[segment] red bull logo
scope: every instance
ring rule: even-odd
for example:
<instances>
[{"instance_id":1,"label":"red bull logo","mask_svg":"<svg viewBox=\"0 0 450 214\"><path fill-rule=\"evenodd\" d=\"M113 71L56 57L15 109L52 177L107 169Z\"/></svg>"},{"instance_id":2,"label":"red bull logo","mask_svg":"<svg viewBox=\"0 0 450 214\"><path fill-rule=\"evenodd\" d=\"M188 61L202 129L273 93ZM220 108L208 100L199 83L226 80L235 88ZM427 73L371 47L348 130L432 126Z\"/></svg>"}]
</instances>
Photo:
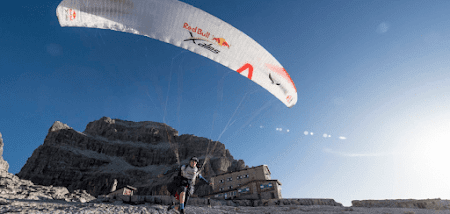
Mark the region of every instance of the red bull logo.
<instances>
[{"instance_id":1,"label":"red bull logo","mask_svg":"<svg viewBox=\"0 0 450 214\"><path fill-rule=\"evenodd\" d=\"M66 9L66 15L67 13L66 20L70 20L71 21L75 20L76 16L76 14L75 10L71 9Z\"/></svg>"},{"instance_id":2,"label":"red bull logo","mask_svg":"<svg viewBox=\"0 0 450 214\"><path fill-rule=\"evenodd\" d=\"M289 103L291 103L293 99L294 98L290 95L289 94L286 98L286 101Z\"/></svg>"},{"instance_id":3,"label":"red bull logo","mask_svg":"<svg viewBox=\"0 0 450 214\"><path fill-rule=\"evenodd\" d=\"M73 20L76 18L76 12L73 10L71 10L70 20L72 21Z\"/></svg>"},{"instance_id":4,"label":"red bull logo","mask_svg":"<svg viewBox=\"0 0 450 214\"><path fill-rule=\"evenodd\" d=\"M214 38L212 39L218 43L218 45L219 45L223 47L227 47L230 48L230 46L224 38Z\"/></svg>"},{"instance_id":5,"label":"red bull logo","mask_svg":"<svg viewBox=\"0 0 450 214\"><path fill-rule=\"evenodd\" d=\"M196 40L202 40L207 42L212 43L215 45L220 45L218 46L230 48L231 45L223 38L212 35L212 41L210 38L211 33L202 29L197 26L195 26L189 25L186 21L183 25L183 28L189 31L191 38L184 40L185 41L192 41L195 43ZM207 44L205 43L203 47L209 46L208 47L210 48L206 48L216 53L220 52L220 51L210 49L213 47L209 47L213 44ZM199 35L201 36L196 36Z\"/></svg>"}]
</instances>

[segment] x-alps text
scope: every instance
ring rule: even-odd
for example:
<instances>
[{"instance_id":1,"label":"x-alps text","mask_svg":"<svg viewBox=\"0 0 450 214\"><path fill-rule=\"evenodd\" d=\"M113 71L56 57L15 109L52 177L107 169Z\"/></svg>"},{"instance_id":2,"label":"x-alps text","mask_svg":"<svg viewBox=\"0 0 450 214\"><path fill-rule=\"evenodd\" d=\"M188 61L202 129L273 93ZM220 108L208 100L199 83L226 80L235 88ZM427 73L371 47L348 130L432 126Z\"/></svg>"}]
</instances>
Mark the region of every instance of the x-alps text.
<instances>
[{"instance_id":1,"label":"x-alps text","mask_svg":"<svg viewBox=\"0 0 450 214\"><path fill-rule=\"evenodd\" d=\"M193 37L192 31L188 33L192 36L190 38L183 40L186 41L191 41L195 44L197 44L197 45L206 49L216 54L218 54L220 51L212 47L212 44L200 43L196 43L196 40L204 41L208 41L204 39L199 37Z\"/></svg>"}]
</instances>

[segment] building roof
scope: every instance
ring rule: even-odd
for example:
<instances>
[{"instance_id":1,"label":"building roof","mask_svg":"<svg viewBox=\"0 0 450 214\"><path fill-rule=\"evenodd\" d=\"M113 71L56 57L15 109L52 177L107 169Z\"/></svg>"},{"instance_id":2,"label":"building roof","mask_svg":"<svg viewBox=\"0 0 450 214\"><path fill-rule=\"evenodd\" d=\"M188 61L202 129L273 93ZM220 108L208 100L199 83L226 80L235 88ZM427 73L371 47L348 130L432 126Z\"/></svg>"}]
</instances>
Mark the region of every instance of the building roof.
<instances>
[{"instance_id":1,"label":"building roof","mask_svg":"<svg viewBox=\"0 0 450 214\"><path fill-rule=\"evenodd\" d=\"M236 172L240 172L246 170L253 169L259 167L266 166L269 173L270 175L271 173L267 165L263 164L264 165L254 166L256 167L247 168L235 171L227 172L220 174L219 174L215 176L212 177L214 177L221 176L227 174L235 173Z\"/></svg>"},{"instance_id":2,"label":"building roof","mask_svg":"<svg viewBox=\"0 0 450 214\"><path fill-rule=\"evenodd\" d=\"M137 188L127 185L125 186L124 186L120 188L119 187L116 191L124 189L129 189L135 191L137 191Z\"/></svg>"},{"instance_id":3,"label":"building roof","mask_svg":"<svg viewBox=\"0 0 450 214\"><path fill-rule=\"evenodd\" d=\"M137 188L127 185L126 184L126 188L136 191L137 191ZM125 187L124 186L124 188L125 188Z\"/></svg>"}]
</instances>

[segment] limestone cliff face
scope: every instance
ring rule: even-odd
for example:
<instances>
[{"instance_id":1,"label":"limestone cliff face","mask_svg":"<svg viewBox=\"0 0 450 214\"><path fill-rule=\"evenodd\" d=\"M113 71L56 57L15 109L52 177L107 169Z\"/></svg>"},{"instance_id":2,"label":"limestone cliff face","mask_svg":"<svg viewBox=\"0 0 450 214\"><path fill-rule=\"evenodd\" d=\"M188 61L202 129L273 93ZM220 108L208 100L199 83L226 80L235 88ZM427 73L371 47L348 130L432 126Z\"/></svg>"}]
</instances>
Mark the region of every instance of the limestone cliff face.
<instances>
[{"instance_id":1,"label":"limestone cliff face","mask_svg":"<svg viewBox=\"0 0 450 214\"><path fill-rule=\"evenodd\" d=\"M3 142L2 135L0 132L0 172L4 171L8 172L9 166L9 165L3 158L3 148L4 144Z\"/></svg>"},{"instance_id":2,"label":"limestone cliff face","mask_svg":"<svg viewBox=\"0 0 450 214\"><path fill-rule=\"evenodd\" d=\"M76 131L67 125L57 121L51 127L43 144L36 149L18 174L20 178L30 180L35 184L67 187L71 191L78 189L83 189L95 196L109 193L115 178L118 182L118 188L125 185L130 185L138 188L138 194L145 195L167 195L167 184L176 173L176 169L179 167L178 160L183 164L187 164L190 157L195 156L200 158L199 166L204 163L206 153L215 145L217 145L211 154L211 160L205 164L202 175L207 178L224 172L239 170L246 167L244 161L234 159L222 143L191 135L184 135L178 136L178 131L165 124L147 121L143 122L134 122L104 117L99 120L90 122L83 133ZM196 195L202 196L212 191L208 185L198 182Z\"/></svg>"},{"instance_id":3,"label":"limestone cliff face","mask_svg":"<svg viewBox=\"0 0 450 214\"><path fill-rule=\"evenodd\" d=\"M17 176L8 172L8 163L2 159L3 149L3 142L1 132L0 135L0 205L6 205L10 203L4 199L15 200L13 199L26 200L62 200L76 202L80 202L84 203L95 199L96 198L88 194L84 191L76 190L71 193L64 187L59 187L35 185L30 181L21 179Z\"/></svg>"}]
</instances>

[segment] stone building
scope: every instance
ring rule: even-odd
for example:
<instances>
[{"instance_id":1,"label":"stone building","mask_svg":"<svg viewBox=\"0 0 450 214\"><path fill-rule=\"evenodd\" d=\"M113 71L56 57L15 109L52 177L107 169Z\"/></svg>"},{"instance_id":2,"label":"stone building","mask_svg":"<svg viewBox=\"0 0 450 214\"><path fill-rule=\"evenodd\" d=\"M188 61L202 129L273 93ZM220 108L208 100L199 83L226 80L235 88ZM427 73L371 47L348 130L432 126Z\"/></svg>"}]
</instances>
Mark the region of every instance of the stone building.
<instances>
[{"instance_id":1,"label":"stone building","mask_svg":"<svg viewBox=\"0 0 450 214\"><path fill-rule=\"evenodd\" d=\"M271 179L271 174L267 165L266 164L233 172L220 174L210 179L214 183L213 194L206 196L211 198L232 199L278 199L282 198L281 193L281 182L275 179Z\"/></svg>"},{"instance_id":2,"label":"stone building","mask_svg":"<svg viewBox=\"0 0 450 214\"><path fill-rule=\"evenodd\" d=\"M138 191L137 190L137 188L136 188L128 185L109 194L107 195L111 197L117 196L115 197L120 196L133 196L134 192Z\"/></svg>"}]
</instances>

